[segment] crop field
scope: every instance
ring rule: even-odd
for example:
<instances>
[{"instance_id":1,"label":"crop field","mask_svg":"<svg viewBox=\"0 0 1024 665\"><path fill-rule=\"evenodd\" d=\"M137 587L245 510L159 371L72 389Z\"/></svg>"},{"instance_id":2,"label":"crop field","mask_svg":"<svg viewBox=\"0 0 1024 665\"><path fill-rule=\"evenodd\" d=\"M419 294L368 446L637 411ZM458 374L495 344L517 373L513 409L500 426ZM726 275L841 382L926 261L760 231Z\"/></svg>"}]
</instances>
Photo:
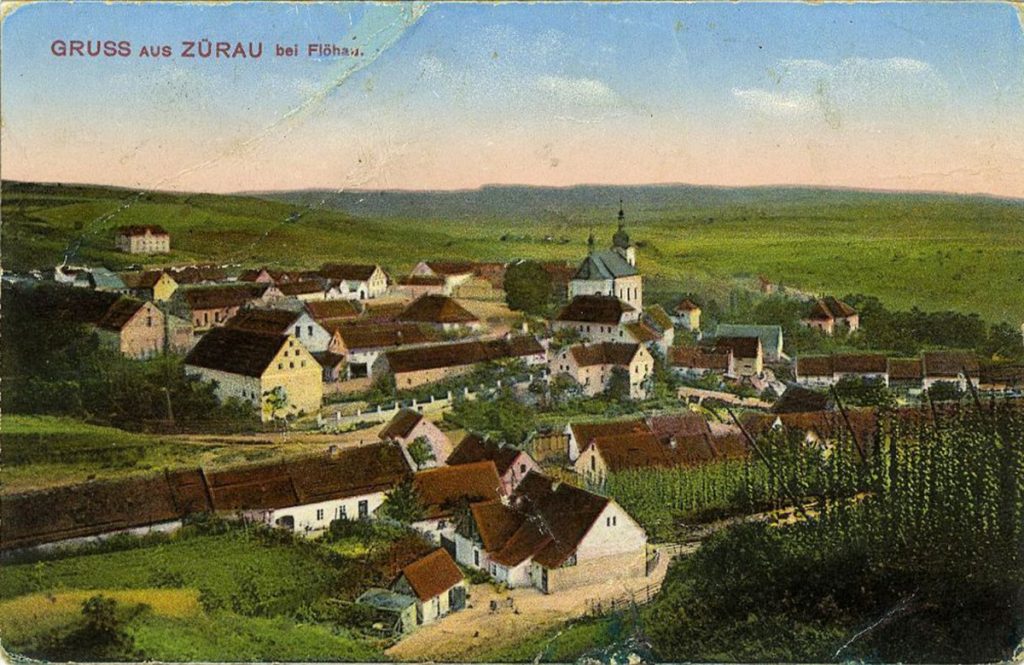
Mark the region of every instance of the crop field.
<instances>
[{"instance_id":1,"label":"crop field","mask_svg":"<svg viewBox=\"0 0 1024 665\"><path fill-rule=\"evenodd\" d=\"M638 246L640 268L648 278L648 298L667 301L683 291L724 298L736 284L752 285L757 275L812 293L864 293L879 296L889 307L976 312L991 321L1021 322L1024 312L1024 201L922 194L906 195L830 190L743 190L742 196L715 188L629 188L628 229ZM275 200L245 196L150 194L102 188L4 183L4 259L8 270L51 267L73 248L73 258L120 268L140 259L113 251L114 228L126 224L161 224L172 234L172 254L159 260L176 264L196 261L306 268L327 261L370 261L400 275L423 258L506 260L517 258L578 261L592 230L601 246L610 242L619 194L602 188L533 191L529 188L463 196L479 205L475 213L458 207L458 194L416 193L412 202L358 206L359 198L279 194Z\"/></svg>"}]
</instances>

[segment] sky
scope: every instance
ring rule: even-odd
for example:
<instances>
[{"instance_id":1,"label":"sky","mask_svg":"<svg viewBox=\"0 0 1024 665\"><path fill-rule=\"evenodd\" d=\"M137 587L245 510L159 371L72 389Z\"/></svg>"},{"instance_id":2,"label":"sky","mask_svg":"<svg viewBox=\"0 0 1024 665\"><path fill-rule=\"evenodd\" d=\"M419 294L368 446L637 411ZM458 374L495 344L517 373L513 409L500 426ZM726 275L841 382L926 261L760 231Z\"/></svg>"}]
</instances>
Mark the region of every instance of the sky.
<instances>
[{"instance_id":1,"label":"sky","mask_svg":"<svg viewBox=\"0 0 1024 665\"><path fill-rule=\"evenodd\" d=\"M337 4L241 3L218 5L43 2L5 12L0 43L0 173L4 179L108 184L147 189L220 192L297 189L460 189L492 184L537 185L683 183L718 185L804 185L980 193L1024 198L1024 11L1006 3L780 3ZM263 45L259 58L182 58L183 43L204 40ZM70 40L130 42L129 56L66 56L53 53ZM311 42L358 48L358 55L308 56ZM141 49L170 45L171 57L142 56ZM276 56L277 45L298 45L299 56Z\"/></svg>"}]
</instances>

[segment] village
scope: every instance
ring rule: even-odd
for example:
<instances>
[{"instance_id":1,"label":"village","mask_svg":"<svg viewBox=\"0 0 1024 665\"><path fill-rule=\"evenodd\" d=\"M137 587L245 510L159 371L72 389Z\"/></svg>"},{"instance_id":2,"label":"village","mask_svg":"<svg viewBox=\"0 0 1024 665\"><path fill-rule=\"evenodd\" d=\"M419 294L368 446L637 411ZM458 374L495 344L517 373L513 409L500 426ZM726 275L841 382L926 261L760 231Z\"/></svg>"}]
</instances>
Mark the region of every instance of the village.
<instances>
[{"instance_id":1,"label":"village","mask_svg":"<svg viewBox=\"0 0 1024 665\"><path fill-rule=\"evenodd\" d=\"M211 386L218 400L250 412L254 431L285 439L300 434L314 441L303 454L225 468L186 468L5 495L0 546L8 559L65 549L117 536L172 532L199 515L213 515L318 539L340 522L396 521L418 534L424 545L399 565L389 586L368 588L355 601L374 615L374 626L399 640L392 655L422 656L402 649L417 632L490 598L486 616L495 616L500 604L546 607L527 593L575 599L567 615L626 594L651 597L680 545L652 535L606 489L612 475L697 466L754 458L758 438L774 430L796 431L809 444L846 433L863 442L878 432L880 403L857 401L857 395L882 392L907 414L949 397L1019 397L1021 366L993 366L968 349L927 350L914 357L849 352L822 354L787 353L782 326L739 322L705 328L701 303L684 292L671 307L644 302L643 257L633 243L621 202L616 227L607 245L592 233L579 264L531 262L483 263L421 260L408 275L391 276L378 264L328 263L310 270L202 265L159 266L173 239L159 226L119 227L114 246L145 264L140 270L115 272L104 267L61 264L46 274L5 275L5 284L95 334L99 344L139 362L167 355L181 358L188 379ZM521 438L463 427L448 420L458 405L515 402L537 409L590 399L615 405L608 417L580 410L561 421L557 407ZM832 295L782 295L762 279L762 297L797 299L803 309L802 327L824 338L856 336L861 324L857 309ZM510 310L505 278L524 264L546 275L556 313L547 319ZM516 595L485 593L492 586Z\"/></svg>"}]
</instances>

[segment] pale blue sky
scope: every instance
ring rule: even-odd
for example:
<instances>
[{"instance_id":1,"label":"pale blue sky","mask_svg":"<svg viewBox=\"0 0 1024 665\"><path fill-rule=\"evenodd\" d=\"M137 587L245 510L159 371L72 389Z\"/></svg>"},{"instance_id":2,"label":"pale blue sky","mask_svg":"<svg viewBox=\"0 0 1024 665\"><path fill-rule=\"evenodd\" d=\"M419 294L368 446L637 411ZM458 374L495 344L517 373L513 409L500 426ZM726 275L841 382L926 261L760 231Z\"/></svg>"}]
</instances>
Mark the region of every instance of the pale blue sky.
<instances>
[{"instance_id":1,"label":"pale blue sky","mask_svg":"<svg viewBox=\"0 0 1024 665\"><path fill-rule=\"evenodd\" d=\"M132 186L215 191L309 187L356 188L453 188L500 182L563 185L585 182L690 182L716 184L812 184L1024 194L1024 44L1019 13L1009 4L979 3L829 4L742 3L337 5L331 4L130 5L44 3L17 9L4 21L2 62L3 164L5 178L99 182ZM251 61L177 58L181 40L204 38L263 42L264 57ZM53 39L131 40L134 52L129 58L57 58L49 52ZM275 58L272 45L317 42L359 45L366 54L349 59ZM176 57L154 61L136 56L143 45L173 44Z\"/></svg>"}]
</instances>

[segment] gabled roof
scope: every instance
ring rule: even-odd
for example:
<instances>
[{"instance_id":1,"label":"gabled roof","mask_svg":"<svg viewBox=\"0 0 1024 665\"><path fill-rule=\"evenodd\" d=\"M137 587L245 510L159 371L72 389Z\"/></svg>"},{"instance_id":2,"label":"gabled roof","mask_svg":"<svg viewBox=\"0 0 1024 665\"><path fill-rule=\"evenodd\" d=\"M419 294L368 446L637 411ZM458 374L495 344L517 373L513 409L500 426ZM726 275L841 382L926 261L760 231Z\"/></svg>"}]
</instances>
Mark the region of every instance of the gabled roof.
<instances>
[{"instance_id":1,"label":"gabled roof","mask_svg":"<svg viewBox=\"0 0 1024 665\"><path fill-rule=\"evenodd\" d=\"M360 314L360 310L358 306L354 301L346 300L324 300L322 301L310 301L305 304L305 308L313 319L319 322L323 325L323 321L336 321L357 318Z\"/></svg>"},{"instance_id":2,"label":"gabled roof","mask_svg":"<svg viewBox=\"0 0 1024 665\"><path fill-rule=\"evenodd\" d=\"M397 412L387 424L379 433L379 438L383 440L394 439L404 439L411 433L414 428L424 417L422 414L407 408L403 408Z\"/></svg>"},{"instance_id":3,"label":"gabled roof","mask_svg":"<svg viewBox=\"0 0 1024 665\"><path fill-rule=\"evenodd\" d=\"M536 339L531 336L520 336L504 339L443 344L386 352L387 363L393 372L400 373L448 367L458 367L482 362L535 355L544 353L544 349Z\"/></svg>"},{"instance_id":4,"label":"gabled roof","mask_svg":"<svg viewBox=\"0 0 1024 665\"><path fill-rule=\"evenodd\" d=\"M435 330L415 324L407 324L385 323L377 324L357 322L337 326L336 330L345 346L350 350L359 349L389 348L403 346L425 344L440 341L441 335Z\"/></svg>"},{"instance_id":5,"label":"gabled roof","mask_svg":"<svg viewBox=\"0 0 1024 665\"><path fill-rule=\"evenodd\" d=\"M364 281L369 280L378 267L377 265L363 264L350 264L328 263L322 266L319 272L322 275L330 279L350 281Z\"/></svg>"},{"instance_id":6,"label":"gabled roof","mask_svg":"<svg viewBox=\"0 0 1024 665\"><path fill-rule=\"evenodd\" d=\"M123 282L127 288L138 289L152 289L157 283L166 273L161 270L152 270L148 271L124 273L120 275ZM174 280L169 274L168 278Z\"/></svg>"},{"instance_id":7,"label":"gabled roof","mask_svg":"<svg viewBox=\"0 0 1024 665\"><path fill-rule=\"evenodd\" d=\"M287 296L295 296L316 293L322 293L326 290L321 282L314 280L304 280L300 281L289 281L277 283L277 287L281 293Z\"/></svg>"},{"instance_id":8,"label":"gabled roof","mask_svg":"<svg viewBox=\"0 0 1024 665\"><path fill-rule=\"evenodd\" d=\"M479 322L478 318L450 297L439 294L425 294L416 299L403 310L398 318L403 321L427 323L472 323Z\"/></svg>"},{"instance_id":9,"label":"gabled roof","mask_svg":"<svg viewBox=\"0 0 1024 665\"><path fill-rule=\"evenodd\" d=\"M701 414L693 412L655 415L648 418L648 424L653 434L663 443L673 438L702 435L709 433L709 427L707 421Z\"/></svg>"},{"instance_id":10,"label":"gabled roof","mask_svg":"<svg viewBox=\"0 0 1024 665\"><path fill-rule=\"evenodd\" d=\"M715 337L756 337L760 338L764 354L772 358L780 356L783 341L783 332L781 326L773 325L719 324L716 328Z\"/></svg>"},{"instance_id":11,"label":"gabled roof","mask_svg":"<svg viewBox=\"0 0 1024 665\"><path fill-rule=\"evenodd\" d=\"M731 351L735 358L757 358L759 347L759 338L755 336L751 337L738 337L720 336L715 339L715 348L717 352L727 351Z\"/></svg>"},{"instance_id":12,"label":"gabled roof","mask_svg":"<svg viewBox=\"0 0 1024 665\"><path fill-rule=\"evenodd\" d=\"M927 351L922 354L923 375L927 378L956 378L966 370L967 375L971 377L978 377L980 373L980 367L977 355L972 351L953 350L949 351Z\"/></svg>"},{"instance_id":13,"label":"gabled roof","mask_svg":"<svg viewBox=\"0 0 1024 665\"><path fill-rule=\"evenodd\" d=\"M568 557L574 553L601 513L609 503L608 499L575 487L563 482L542 498L535 509L537 516L541 518L544 530L550 538L549 542L533 556L534 561L548 568L553 568L562 565Z\"/></svg>"},{"instance_id":14,"label":"gabled roof","mask_svg":"<svg viewBox=\"0 0 1024 665\"><path fill-rule=\"evenodd\" d=\"M691 299L685 298L677 304L675 308L675 313L687 313L696 310L700 310L700 307L694 303Z\"/></svg>"},{"instance_id":15,"label":"gabled roof","mask_svg":"<svg viewBox=\"0 0 1024 665\"><path fill-rule=\"evenodd\" d=\"M725 371L729 369L730 360L732 356L731 348L723 350L705 349L694 347L673 347L670 351L670 364L676 367Z\"/></svg>"},{"instance_id":16,"label":"gabled roof","mask_svg":"<svg viewBox=\"0 0 1024 665\"><path fill-rule=\"evenodd\" d=\"M817 300L812 310L812 316L808 318L814 318L815 312L819 317L823 311L829 318L846 318L858 314L853 308L846 303L832 296L827 296Z\"/></svg>"},{"instance_id":17,"label":"gabled roof","mask_svg":"<svg viewBox=\"0 0 1024 665\"><path fill-rule=\"evenodd\" d=\"M463 580L462 573L447 551L442 548L438 548L427 555L406 566L402 570L401 575L413 590L421 602L425 602L443 593Z\"/></svg>"},{"instance_id":18,"label":"gabled roof","mask_svg":"<svg viewBox=\"0 0 1024 665\"><path fill-rule=\"evenodd\" d=\"M661 332L668 330L673 329L674 325L672 319L660 304L655 304L644 309L644 319L656 328Z\"/></svg>"},{"instance_id":19,"label":"gabled roof","mask_svg":"<svg viewBox=\"0 0 1024 665\"><path fill-rule=\"evenodd\" d=\"M522 512L516 511L499 500L475 503L470 508L477 532L486 551L491 552L500 550L520 527L524 521L526 517Z\"/></svg>"},{"instance_id":20,"label":"gabled roof","mask_svg":"<svg viewBox=\"0 0 1024 665\"><path fill-rule=\"evenodd\" d=\"M636 269L619 253L612 250L592 252L582 263L573 277L574 280L603 280L633 276L639 274Z\"/></svg>"},{"instance_id":21,"label":"gabled roof","mask_svg":"<svg viewBox=\"0 0 1024 665\"><path fill-rule=\"evenodd\" d=\"M662 334L657 330L645 321L640 321L627 324L624 327L635 342L643 343L656 342L662 338Z\"/></svg>"},{"instance_id":22,"label":"gabled roof","mask_svg":"<svg viewBox=\"0 0 1024 665\"><path fill-rule=\"evenodd\" d=\"M789 386L772 408L773 413L794 413L817 412L828 410L831 400L827 394L811 390L798 386Z\"/></svg>"},{"instance_id":23,"label":"gabled roof","mask_svg":"<svg viewBox=\"0 0 1024 665\"><path fill-rule=\"evenodd\" d=\"M495 463L498 474L502 476L509 470L523 451L514 447L487 440L475 434L467 434L449 456L446 462L449 466L472 463L489 460Z\"/></svg>"},{"instance_id":24,"label":"gabled roof","mask_svg":"<svg viewBox=\"0 0 1024 665\"><path fill-rule=\"evenodd\" d=\"M137 300L131 298L123 297L112 304L97 323L97 327L107 330L118 332L147 304L143 301Z\"/></svg>"},{"instance_id":25,"label":"gabled roof","mask_svg":"<svg viewBox=\"0 0 1024 665\"><path fill-rule=\"evenodd\" d=\"M598 423L571 423L569 427L581 450L593 438L633 433L651 432L649 425L643 419L631 419Z\"/></svg>"},{"instance_id":26,"label":"gabled roof","mask_svg":"<svg viewBox=\"0 0 1024 665\"><path fill-rule=\"evenodd\" d=\"M225 323L224 327L255 332L279 335L288 334L295 321L301 317L301 312L290 311L279 309L245 309L238 312Z\"/></svg>"},{"instance_id":27,"label":"gabled roof","mask_svg":"<svg viewBox=\"0 0 1024 665\"><path fill-rule=\"evenodd\" d=\"M454 276L472 274L475 272L475 264L468 262L427 261L425 264L435 275Z\"/></svg>"},{"instance_id":28,"label":"gabled roof","mask_svg":"<svg viewBox=\"0 0 1024 665\"><path fill-rule=\"evenodd\" d=\"M601 365L607 365L628 366L639 351L641 345L634 343L602 342L595 344L585 344L575 345L567 349L579 367Z\"/></svg>"},{"instance_id":29,"label":"gabled roof","mask_svg":"<svg viewBox=\"0 0 1024 665\"><path fill-rule=\"evenodd\" d=\"M242 306L261 297L272 285L259 283L191 287L182 289L175 292L175 296L181 298L191 310L217 309Z\"/></svg>"},{"instance_id":30,"label":"gabled roof","mask_svg":"<svg viewBox=\"0 0 1024 665\"><path fill-rule=\"evenodd\" d=\"M208 512L210 508L201 472L197 470L184 470L153 475L64 486L21 494L5 495L0 503L0 549L15 549L68 539L91 536L181 519L192 513Z\"/></svg>"},{"instance_id":31,"label":"gabled roof","mask_svg":"<svg viewBox=\"0 0 1024 665\"><path fill-rule=\"evenodd\" d=\"M282 347L288 340L287 335L271 334L236 328L221 327L214 329L202 336L185 358L184 364L246 376L259 377L267 369Z\"/></svg>"},{"instance_id":32,"label":"gabled roof","mask_svg":"<svg viewBox=\"0 0 1024 665\"><path fill-rule=\"evenodd\" d=\"M922 360L919 358L889 358L887 362L887 370L890 381L921 381L923 374Z\"/></svg>"},{"instance_id":33,"label":"gabled roof","mask_svg":"<svg viewBox=\"0 0 1024 665\"><path fill-rule=\"evenodd\" d=\"M468 504L499 499L501 495L501 482L494 463L489 460L475 463L440 467L419 472L414 475L413 484L425 510L425 520L450 516L456 507L463 503Z\"/></svg>"},{"instance_id":34,"label":"gabled roof","mask_svg":"<svg viewBox=\"0 0 1024 665\"><path fill-rule=\"evenodd\" d=\"M148 234L155 235L161 235L166 236L170 234L162 227L158 225L129 225L119 227L117 231L119 235L136 236Z\"/></svg>"},{"instance_id":35,"label":"gabled roof","mask_svg":"<svg viewBox=\"0 0 1024 665\"><path fill-rule=\"evenodd\" d=\"M634 433L622 435L594 438L586 448L595 447L604 461L606 466L610 472L617 472L637 468L668 467L673 466L674 462L666 449L652 433Z\"/></svg>"},{"instance_id":36,"label":"gabled roof","mask_svg":"<svg viewBox=\"0 0 1024 665\"><path fill-rule=\"evenodd\" d=\"M574 297L559 313L555 320L562 321L609 324L617 324L621 322L623 314L635 311L633 307L613 296L595 295L583 295Z\"/></svg>"}]
</instances>

